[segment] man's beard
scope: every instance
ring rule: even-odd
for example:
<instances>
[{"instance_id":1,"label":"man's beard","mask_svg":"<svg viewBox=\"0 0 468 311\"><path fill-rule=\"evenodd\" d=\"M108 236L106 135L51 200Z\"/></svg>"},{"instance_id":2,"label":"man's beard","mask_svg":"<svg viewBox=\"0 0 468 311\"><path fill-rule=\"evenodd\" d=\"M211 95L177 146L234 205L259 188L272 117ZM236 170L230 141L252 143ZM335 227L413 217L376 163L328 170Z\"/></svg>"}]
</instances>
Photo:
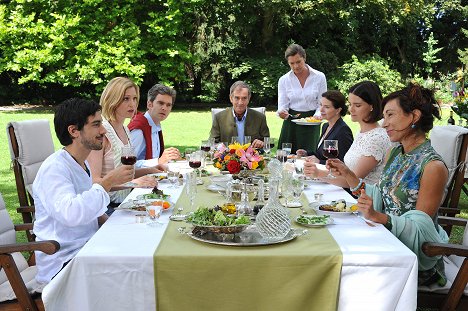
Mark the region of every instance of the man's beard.
<instances>
[{"instance_id":1,"label":"man's beard","mask_svg":"<svg viewBox=\"0 0 468 311\"><path fill-rule=\"evenodd\" d=\"M85 139L83 138L82 140L82 144L87 148L91 150L101 150L103 145L103 142L101 141L94 142L90 140Z\"/></svg>"}]
</instances>

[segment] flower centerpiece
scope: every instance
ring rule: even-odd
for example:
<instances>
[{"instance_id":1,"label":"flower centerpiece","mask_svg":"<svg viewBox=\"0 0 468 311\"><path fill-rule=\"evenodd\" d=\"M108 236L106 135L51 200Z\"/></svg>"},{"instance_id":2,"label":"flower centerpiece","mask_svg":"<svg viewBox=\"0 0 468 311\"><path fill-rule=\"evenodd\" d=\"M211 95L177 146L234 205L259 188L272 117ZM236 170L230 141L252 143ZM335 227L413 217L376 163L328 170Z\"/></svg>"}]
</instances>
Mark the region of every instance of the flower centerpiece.
<instances>
[{"instance_id":1,"label":"flower centerpiece","mask_svg":"<svg viewBox=\"0 0 468 311\"><path fill-rule=\"evenodd\" d=\"M465 119L468 120L468 95L462 90L458 92L454 98L454 105L452 106L452 110L460 117Z\"/></svg>"},{"instance_id":2,"label":"flower centerpiece","mask_svg":"<svg viewBox=\"0 0 468 311\"><path fill-rule=\"evenodd\" d=\"M238 174L242 170L250 170L263 169L265 166L265 162L264 158L260 155L256 149L252 147L250 143L243 145L236 143L227 146L220 144L214 154L214 166L220 170L224 171L228 171L232 174Z\"/></svg>"}]
</instances>

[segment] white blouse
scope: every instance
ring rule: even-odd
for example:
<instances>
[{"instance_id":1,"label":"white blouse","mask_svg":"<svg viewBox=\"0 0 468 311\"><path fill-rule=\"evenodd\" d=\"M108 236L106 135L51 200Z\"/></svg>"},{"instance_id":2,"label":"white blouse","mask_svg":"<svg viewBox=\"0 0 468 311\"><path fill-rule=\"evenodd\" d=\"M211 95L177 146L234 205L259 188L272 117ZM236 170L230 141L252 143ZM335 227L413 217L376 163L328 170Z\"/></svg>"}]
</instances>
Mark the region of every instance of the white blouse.
<instances>
[{"instance_id":1,"label":"white blouse","mask_svg":"<svg viewBox=\"0 0 468 311\"><path fill-rule=\"evenodd\" d=\"M365 183L373 184L377 183L384 166L384 161L387 151L391 147L391 143L385 129L379 127L363 133L358 133L353 142L350 148L344 157L344 163L353 171L354 171L361 157L366 156L373 156L379 164L363 179Z\"/></svg>"},{"instance_id":2,"label":"white blouse","mask_svg":"<svg viewBox=\"0 0 468 311\"><path fill-rule=\"evenodd\" d=\"M328 90L327 89L326 76L321 72L312 68L308 65L306 65L309 71L309 75L305 82L304 87L302 87L299 80L292 70L287 73L280 78L278 84L278 111L292 109L298 111L304 111L319 110L321 95Z\"/></svg>"}]
</instances>

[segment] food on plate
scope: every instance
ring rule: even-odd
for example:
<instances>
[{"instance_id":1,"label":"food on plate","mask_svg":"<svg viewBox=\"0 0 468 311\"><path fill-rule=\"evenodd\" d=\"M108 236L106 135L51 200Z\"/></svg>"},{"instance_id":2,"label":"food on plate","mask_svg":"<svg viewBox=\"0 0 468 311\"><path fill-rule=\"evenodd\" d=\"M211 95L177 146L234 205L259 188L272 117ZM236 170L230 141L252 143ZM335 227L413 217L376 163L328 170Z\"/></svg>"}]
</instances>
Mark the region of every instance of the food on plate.
<instances>
[{"instance_id":1,"label":"food on plate","mask_svg":"<svg viewBox=\"0 0 468 311\"><path fill-rule=\"evenodd\" d=\"M228 226L245 225L250 224L250 218L244 215L238 216L229 216L224 214L221 209L217 209L204 207L198 207L196 211L192 213L187 216L186 221L199 226Z\"/></svg>"},{"instance_id":2,"label":"food on plate","mask_svg":"<svg viewBox=\"0 0 468 311\"><path fill-rule=\"evenodd\" d=\"M356 204L351 205L347 206L347 204L345 200L341 199L340 200L332 201L331 202L327 204L323 204L319 205L319 209L324 211L337 212L352 212L356 210L357 210L357 208Z\"/></svg>"},{"instance_id":3,"label":"food on plate","mask_svg":"<svg viewBox=\"0 0 468 311\"><path fill-rule=\"evenodd\" d=\"M307 117L298 119L298 121L303 122L315 123L319 123L323 121L320 119L314 118L316 117L310 116L312 117Z\"/></svg>"},{"instance_id":4,"label":"food on plate","mask_svg":"<svg viewBox=\"0 0 468 311\"><path fill-rule=\"evenodd\" d=\"M330 216L328 215L301 215L296 218L297 222L301 224L308 225L327 225L330 221Z\"/></svg>"},{"instance_id":5,"label":"food on plate","mask_svg":"<svg viewBox=\"0 0 468 311\"><path fill-rule=\"evenodd\" d=\"M164 210L170 208L171 204L170 206L170 202L166 201L153 201L155 202L150 203L153 205L158 206L156 205L161 205L161 202L162 202L162 206Z\"/></svg>"},{"instance_id":6,"label":"food on plate","mask_svg":"<svg viewBox=\"0 0 468 311\"><path fill-rule=\"evenodd\" d=\"M145 199L155 199L160 198L164 200L168 199L170 196L171 195L164 194L163 191L156 188L154 188L152 193L142 195L142 198ZM158 191L155 191L156 190ZM137 197L138 199L138 196Z\"/></svg>"}]
</instances>

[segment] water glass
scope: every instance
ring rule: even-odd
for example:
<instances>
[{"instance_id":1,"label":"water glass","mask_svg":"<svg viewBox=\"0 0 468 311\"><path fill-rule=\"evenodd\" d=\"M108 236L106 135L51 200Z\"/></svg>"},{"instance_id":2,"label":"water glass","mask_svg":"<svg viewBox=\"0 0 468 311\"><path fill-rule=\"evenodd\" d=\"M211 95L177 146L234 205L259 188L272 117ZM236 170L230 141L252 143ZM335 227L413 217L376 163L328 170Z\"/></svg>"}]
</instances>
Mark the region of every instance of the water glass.
<instances>
[{"instance_id":1,"label":"water glass","mask_svg":"<svg viewBox=\"0 0 468 311\"><path fill-rule=\"evenodd\" d=\"M264 137L264 145L263 149L266 155L268 156L271 150L270 139L270 137Z\"/></svg>"},{"instance_id":2,"label":"water glass","mask_svg":"<svg viewBox=\"0 0 468 311\"><path fill-rule=\"evenodd\" d=\"M277 149L276 157L278 160L284 164L287 160L287 152L281 149L279 149L278 151Z\"/></svg>"},{"instance_id":3,"label":"water glass","mask_svg":"<svg viewBox=\"0 0 468 311\"><path fill-rule=\"evenodd\" d=\"M290 143L282 143L282 150L284 150L287 154L287 156L291 154L292 146L292 144Z\"/></svg>"},{"instance_id":4,"label":"water glass","mask_svg":"<svg viewBox=\"0 0 468 311\"><path fill-rule=\"evenodd\" d=\"M231 139L231 144L240 143L239 138L238 136L232 136Z\"/></svg>"},{"instance_id":5,"label":"water glass","mask_svg":"<svg viewBox=\"0 0 468 311\"><path fill-rule=\"evenodd\" d=\"M193 210L194 210L195 199L197 194L197 175L195 171L186 174L186 193L189 198L192 211Z\"/></svg>"},{"instance_id":6,"label":"water glass","mask_svg":"<svg viewBox=\"0 0 468 311\"><path fill-rule=\"evenodd\" d=\"M179 175L179 171L171 170L167 172L167 176L171 184L170 188L177 188L177 186Z\"/></svg>"},{"instance_id":7,"label":"water glass","mask_svg":"<svg viewBox=\"0 0 468 311\"><path fill-rule=\"evenodd\" d=\"M250 144L252 139L251 136L244 136L244 139L243 144Z\"/></svg>"}]
</instances>

